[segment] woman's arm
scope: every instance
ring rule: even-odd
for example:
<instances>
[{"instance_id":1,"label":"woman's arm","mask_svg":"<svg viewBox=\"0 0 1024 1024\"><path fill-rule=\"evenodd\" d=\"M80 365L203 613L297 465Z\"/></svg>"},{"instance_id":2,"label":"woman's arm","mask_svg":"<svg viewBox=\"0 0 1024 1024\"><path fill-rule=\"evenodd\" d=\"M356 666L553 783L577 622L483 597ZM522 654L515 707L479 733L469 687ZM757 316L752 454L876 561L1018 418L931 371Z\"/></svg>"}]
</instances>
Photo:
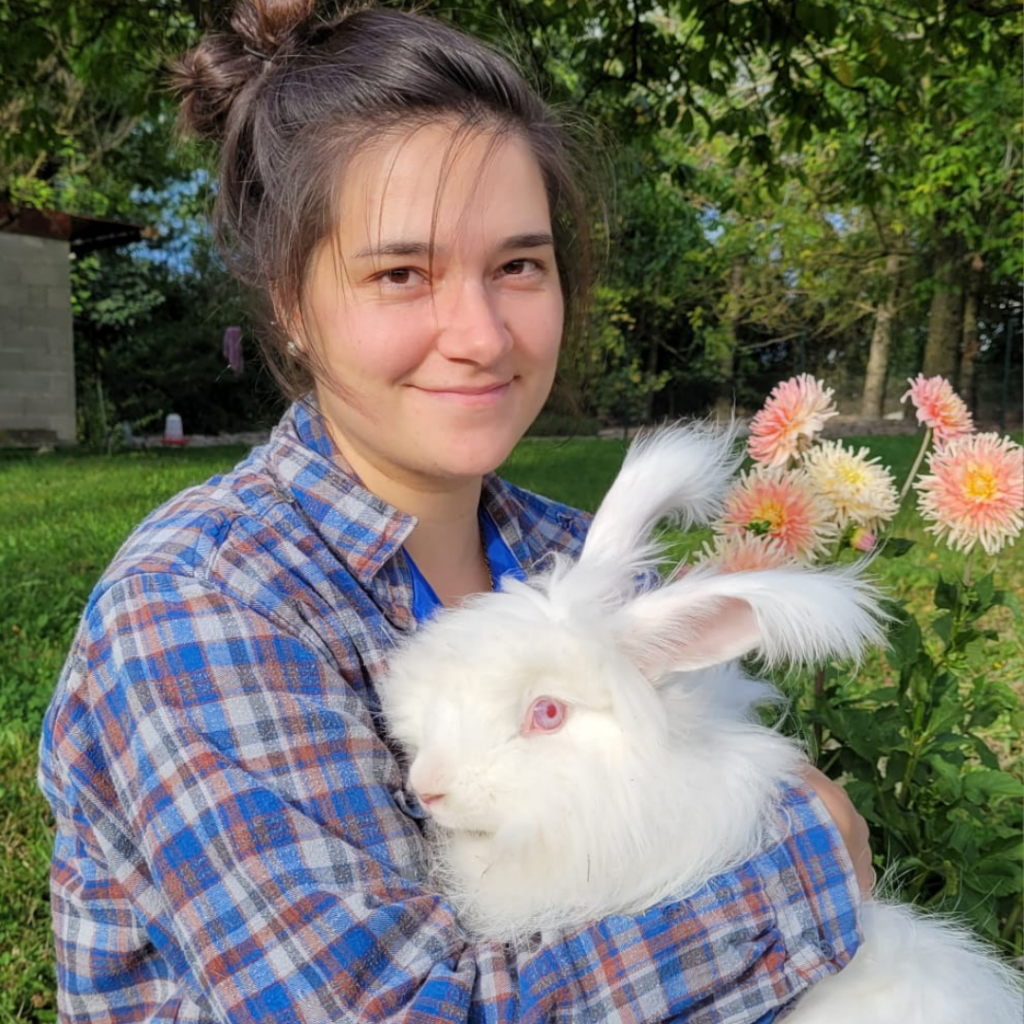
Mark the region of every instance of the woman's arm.
<instances>
[{"instance_id":1,"label":"woman's arm","mask_svg":"<svg viewBox=\"0 0 1024 1024\"><path fill-rule=\"evenodd\" d=\"M44 784L59 819L53 890L63 1021L171 1018L226 1021L533 1021L763 1021L807 985L845 962L853 952L855 891L841 845L821 803L794 792L788 806L792 825L787 841L681 903L663 904L636 918L616 916L516 955L497 945L466 942L445 900L425 888L426 852L417 822L403 811L400 770L364 703L319 653L272 619L207 582L167 574L133 575L114 583L92 603L44 738Z\"/></svg>"},{"instance_id":2,"label":"woman's arm","mask_svg":"<svg viewBox=\"0 0 1024 1024\"><path fill-rule=\"evenodd\" d=\"M807 765L802 772L804 783L820 799L839 832L856 874L856 879L862 896L870 898L876 879L872 861L869 828L865 819L856 809L845 790L812 765Z\"/></svg>"}]
</instances>

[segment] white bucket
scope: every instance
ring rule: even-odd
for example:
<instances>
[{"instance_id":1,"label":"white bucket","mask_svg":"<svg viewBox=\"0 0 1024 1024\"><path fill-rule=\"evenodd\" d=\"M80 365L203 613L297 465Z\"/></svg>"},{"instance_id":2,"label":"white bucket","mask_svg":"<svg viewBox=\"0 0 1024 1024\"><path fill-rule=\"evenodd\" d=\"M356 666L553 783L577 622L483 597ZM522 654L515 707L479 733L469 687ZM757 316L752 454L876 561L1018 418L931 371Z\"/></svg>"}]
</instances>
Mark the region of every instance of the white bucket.
<instances>
[{"instance_id":1,"label":"white bucket","mask_svg":"<svg viewBox=\"0 0 1024 1024\"><path fill-rule=\"evenodd\" d=\"M172 413L167 415L165 422L165 427L163 439L163 444L168 445L182 445L186 444L186 439L183 432L182 418L178 414Z\"/></svg>"}]
</instances>

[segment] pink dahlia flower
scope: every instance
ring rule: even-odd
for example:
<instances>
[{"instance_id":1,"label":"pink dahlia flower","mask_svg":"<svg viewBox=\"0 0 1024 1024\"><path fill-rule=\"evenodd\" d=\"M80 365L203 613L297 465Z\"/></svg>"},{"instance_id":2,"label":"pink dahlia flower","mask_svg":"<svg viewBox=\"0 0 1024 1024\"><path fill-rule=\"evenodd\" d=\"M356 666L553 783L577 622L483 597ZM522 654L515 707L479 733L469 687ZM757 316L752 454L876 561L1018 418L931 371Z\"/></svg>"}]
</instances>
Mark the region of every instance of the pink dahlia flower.
<instances>
[{"instance_id":1,"label":"pink dahlia flower","mask_svg":"<svg viewBox=\"0 0 1024 1024\"><path fill-rule=\"evenodd\" d=\"M790 459L797 458L823 428L826 420L839 413L832 400L835 392L809 374L801 374L776 386L764 406L751 421L748 448L750 455L756 462L769 466L784 466Z\"/></svg>"},{"instance_id":2,"label":"pink dahlia flower","mask_svg":"<svg viewBox=\"0 0 1024 1024\"><path fill-rule=\"evenodd\" d=\"M816 556L825 552L838 531L831 519L831 510L817 495L804 472L765 467L757 467L742 476L725 501L723 515L718 525L719 532L728 537L747 532L773 539L790 558L812 562Z\"/></svg>"},{"instance_id":3,"label":"pink dahlia flower","mask_svg":"<svg viewBox=\"0 0 1024 1024\"><path fill-rule=\"evenodd\" d=\"M766 535L762 536L749 532L717 537L713 547L705 544L699 563L722 573L764 570L790 564L794 561L786 552L779 542Z\"/></svg>"},{"instance_id":4,"label":"pink dahlia flower","mask_svg":"<svg viewBox=\"0 0 1024 1024\"><path fill-rule=\"evenodd\" d=\"M956 438L970 434L974 429L972 417L963 400L957 395L948 381L940 376L926 378L921 373L916 378L907 380L911 388L900 398L903 403L909 398L916 409L917 420L933 430L937 446L941 446Z\"/></svg>"},{"instance_id":5,"label":"pink dahlia flower","mask_svg":"<svg viewBox=\"0 0 1024 1024\"><path fill-rule=\"evenodd\" d=\"M978 542L988 554L994 554L1019 535L1024 527L1024 449L1009 439L992 432L959 438L932 452L929 458L929 474L921 477L917 483L919 512L930 524L926 528L956 549L970 552Z\"/></svg>"}]
</instances>

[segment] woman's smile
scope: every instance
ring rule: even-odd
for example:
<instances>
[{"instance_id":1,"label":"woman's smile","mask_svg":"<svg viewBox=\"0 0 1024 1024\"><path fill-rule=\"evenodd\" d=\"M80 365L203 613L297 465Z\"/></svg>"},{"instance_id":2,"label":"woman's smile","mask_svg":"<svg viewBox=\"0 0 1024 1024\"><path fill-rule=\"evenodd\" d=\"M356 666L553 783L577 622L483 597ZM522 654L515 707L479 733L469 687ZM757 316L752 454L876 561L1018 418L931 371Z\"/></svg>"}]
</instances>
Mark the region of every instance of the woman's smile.
<instances>
[{"instance_id":1,"label":"woman's smile","mask_svg":"<svg viewBox=\"0 0 1024 1024\"><path fill-rule=\"evenodd\" d=\"M515 378L507 380L484 385L440 386L408 385L412 388L438 400L450 402L467 407L488 408L499 404L509 393Z\"/></svg>"}]
</instances>

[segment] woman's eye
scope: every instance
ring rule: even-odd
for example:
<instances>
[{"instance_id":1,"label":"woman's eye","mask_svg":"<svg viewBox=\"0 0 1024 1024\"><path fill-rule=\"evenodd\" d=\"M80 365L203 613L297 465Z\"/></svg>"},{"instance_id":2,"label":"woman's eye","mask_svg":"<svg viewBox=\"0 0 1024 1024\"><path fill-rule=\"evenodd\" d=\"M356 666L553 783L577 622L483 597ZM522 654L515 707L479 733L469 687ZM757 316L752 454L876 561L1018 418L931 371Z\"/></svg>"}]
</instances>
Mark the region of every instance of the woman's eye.
<instances>
[{"instance_id":1,"label":"woman's eye","mask_svg":"<svg viewBox=\"0 0 1024 1024\"><path fill-rule=\"evenodd\" d=\"M539 270L540 266L537 261L530 259L524 258L507 262L502 268L502 274L508 276L522 276Z\"/></svg>"},{"instance_id":2,"label":"woman's eye","mask_svg":"<svg viewBox=\"0 0 1024 1024\"><path fill-rule=\"evenodd\" d=\"M415 289L427 279L424 273L412 267L392 267L375 272L370 280L382 290L400 291L404 292L411 289Z\"/></svg>"}]
</instances>

